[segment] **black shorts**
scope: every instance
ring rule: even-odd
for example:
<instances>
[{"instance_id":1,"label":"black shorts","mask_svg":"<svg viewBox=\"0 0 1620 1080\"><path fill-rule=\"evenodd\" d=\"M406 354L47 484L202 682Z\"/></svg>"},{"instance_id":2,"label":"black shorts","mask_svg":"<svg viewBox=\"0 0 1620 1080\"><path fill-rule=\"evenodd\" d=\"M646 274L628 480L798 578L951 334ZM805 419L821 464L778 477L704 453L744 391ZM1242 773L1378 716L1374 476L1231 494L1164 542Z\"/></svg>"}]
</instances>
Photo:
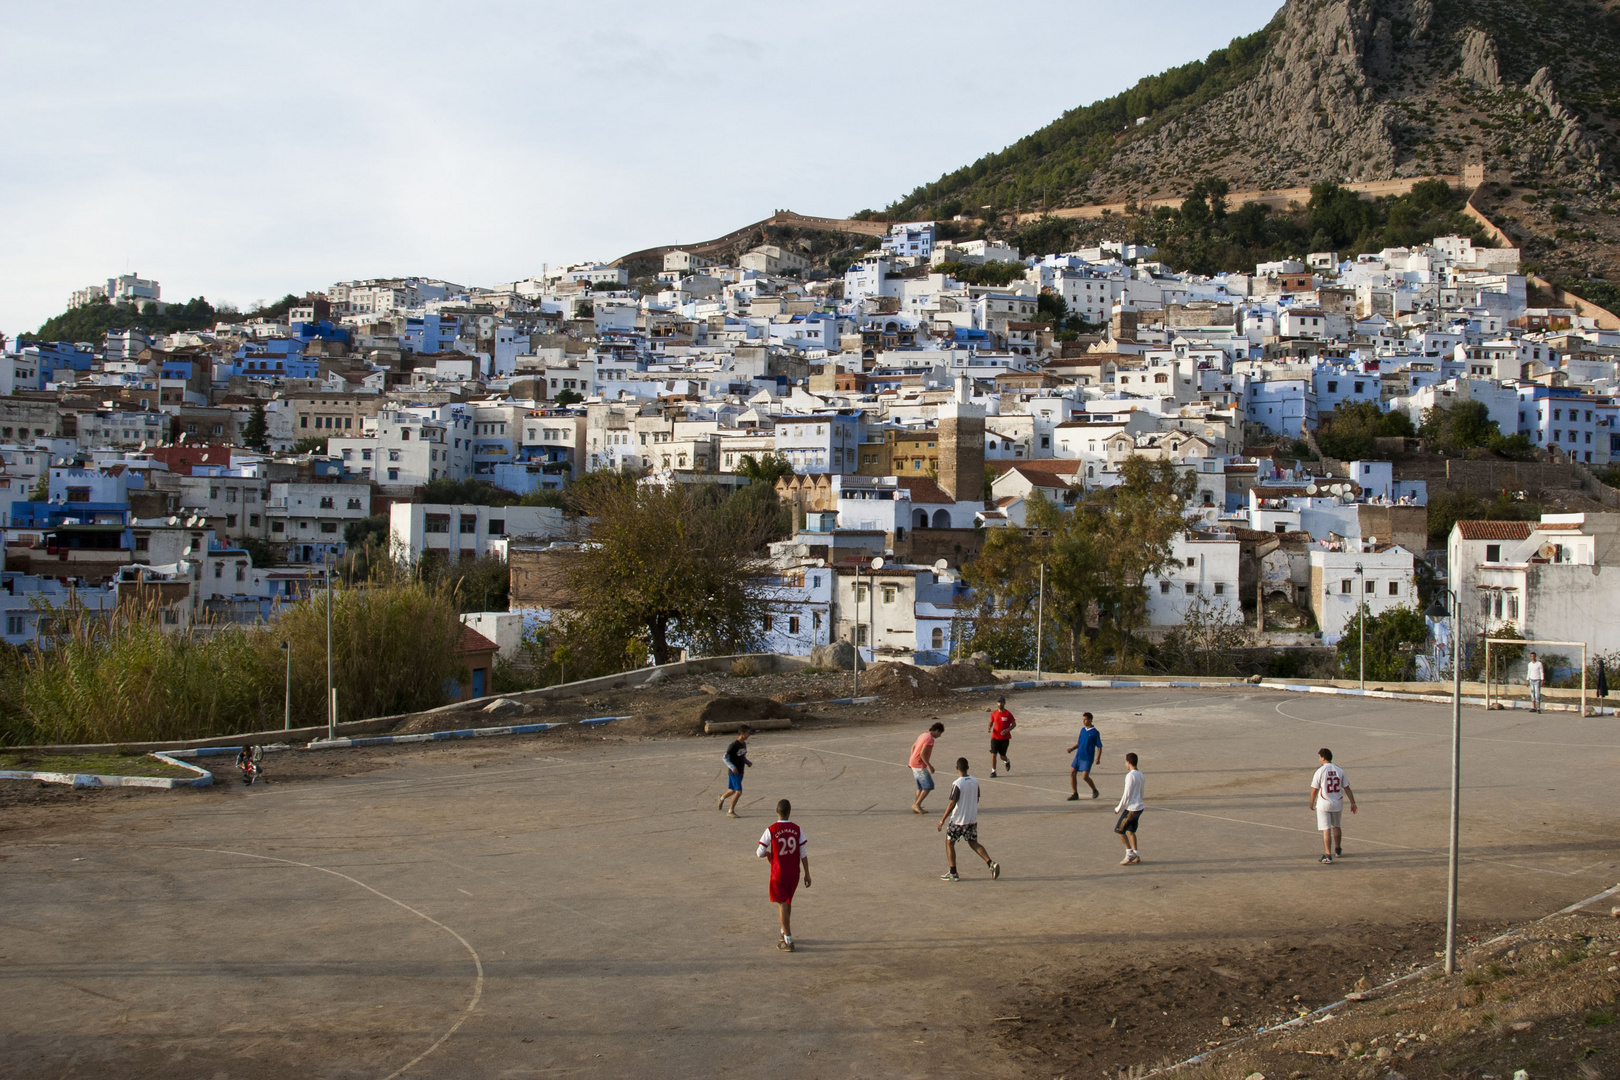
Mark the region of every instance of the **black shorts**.
<instances>
[{"instance_id":1,"label":"black shorts","mask_svg":"<svg viewBox=\"0 0 1620 1080\"><path fill-rule=\"evenodd\" d=\"M1005 738L1001 739L991 738L990 745L992 755L1005 757L1010 744L1010 738Z\"/></svg>"},{"instance_id":2,"label":"black shorts","mask_svg":"<svg viewBox=\"0 0 1620 1080\"><path fill-rule=\"evenodd\" d=\"M1134 833L1138 832L1138 824L1142 811L1138 810L1132 811L1121 811L1114 829L1117 834Z\"/></svg>"}]
</instances>

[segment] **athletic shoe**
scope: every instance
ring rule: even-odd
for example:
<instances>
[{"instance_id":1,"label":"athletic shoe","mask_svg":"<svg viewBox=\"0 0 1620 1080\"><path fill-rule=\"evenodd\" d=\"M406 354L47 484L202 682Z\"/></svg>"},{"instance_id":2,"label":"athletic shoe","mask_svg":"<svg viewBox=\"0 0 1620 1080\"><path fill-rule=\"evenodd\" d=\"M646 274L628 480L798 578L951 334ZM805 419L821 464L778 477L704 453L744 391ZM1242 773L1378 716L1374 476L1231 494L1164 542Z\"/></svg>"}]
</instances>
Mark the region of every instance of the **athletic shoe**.
<instances>
[{"instance_id":1,"label":"athletic shoe","mask_svg":"<svg viewBox=\"0 0 1620 1080\"><path fill-rule=\"evenodd\" d=\"M990 775L991 778L996 778L998 774L995 770L993 770Z\"/></svg>"},{"instance_id":2,"label":"athletic shoe","mask_svg":"<svg viewBox=\"0 0 1620 1080\"><path fill-rule=\"evenodd\" d=\"M717 811L723 808L728 795L722 795L717 801L717 806L716 804Z\"/></svg>"},{"instance_id":3,"label":"athletic shoe","mask_svg":"<svg viewBox=\"0 0 1620 1080\"><path fill-rule=\"evenodd\" d=\"M1129 863L1133 865L1140 863L1140 859L1139 854L1133 851L1129 854L1128 859Z\"/></svg>"},{"instance_id":4,"label":"athletic shoe","mask_svg":"<svg viewBox=\"0 0 1620 1080\"><path fill-rule=\"evenodd\" d=\"M956 870L953 869L942 875L942 880L954 882L961 880Z\"/></svg>"},{"instance_id":5,"label":"athletic shoe","mask_svg":"<svg viewBox=\"0 0 1620 1080\"><path fill-rule=\"evenodd\" d=\"M992 861L988 864L992 879L995 880L999 878L1000 870L999 863Z\"/></svg>"},{"instance_id":6,"label":"athletic shoe","mask_svg":"<svg viewBox=\"0 0 1620 1080\"><path fill-rule=\"evenodd\" d=\"M1093 790L1091 797L1092 799L1096 799L1100 797L1100 790Z\"/></svg>"},{"instance_id":7,"label":"athletic shoe","mask_svg":"<svg viewBox=\"0 0 1620 1080\"><path fill-rule=\"evenodd\" d=\"M1131 854L1127 853L1120 863L1120 865L1130 865L1134 860Z\"/></svg>"},{"instance_id":8,"label":"athletic shoe","mask_svg":"<svg viewBox=\"0 0 1620 1080\"><path fill-rule=\"evenodd\" d=\"M1067 801L1079 801L1079 797L1077 793L1073 793L1068 797Z\"/></svg>"},{"instance_id":9,"label":"athletic shoe","mask_svg":"<svg viewBox=\"0 0 1620 1080\"><path fill-rule=\"evenodd\" d=\"M779 939L777 947L782 951L789 952L794 952L794 944L784 939Z\"/></svg>"},{"instance_id":10,"label":"athletic shoe","mask_svg":"<svg viewBox=\"0 0 1620 1080\"><path fill-rule=\"evenodd\" d=\"M732 810L727 812L727 816L731 818L736 818L741 817L734 811L736 810Z\"/></svg>"},{"instance_id":11,"label":"athletic shoe","mask_svg":"<svg viewBox=\"0 0 1620 1080\"><path fill-rule=\"evenodd\" d=\"M1335 858L1342 857L1342 849L1336 846L1333 853Z\"/></svg>"},{"instance_id":12,"label":"athletic shoe","mask_svg":"<svg viewBox=\"0 0 1620 1080\"><path fill-rule=\"evenodd\" d=\"M1334 860L1334 856L1325 853L1319 858L1319 862L1325 864L1331 864Z\"/></svg>"},{"instance_id":13,"label":"athletic shoe","mask_svg":"<svg viewBox=\"0 0 1620 1080\"><path fill-rule=\"evenodd\" d=\"M1010 761L1003 758L1003 768L1006 772L1011 773L1011 768Z\"/></svg>"}]
</instances>

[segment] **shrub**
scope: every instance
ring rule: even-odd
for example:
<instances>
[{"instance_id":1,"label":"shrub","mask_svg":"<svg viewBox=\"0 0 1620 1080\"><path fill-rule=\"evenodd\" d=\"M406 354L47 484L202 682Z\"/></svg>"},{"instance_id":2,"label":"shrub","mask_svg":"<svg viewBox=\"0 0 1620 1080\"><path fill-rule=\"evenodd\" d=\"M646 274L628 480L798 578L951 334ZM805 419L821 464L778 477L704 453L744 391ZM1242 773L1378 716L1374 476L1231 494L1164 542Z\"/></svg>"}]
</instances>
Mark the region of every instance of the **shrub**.
<instances>
[{"instance_id":1,"label":"shrub","mask_svg":"<svg viewBox=\"0 0 1620 1080\"><path fill-rule=\"evenodd\" d=\"M762 674L762 669L758 662L751 657L744 656L734 660L730 666L730 674L736 677L754 677Z\"/></svg>"}]
</instances>

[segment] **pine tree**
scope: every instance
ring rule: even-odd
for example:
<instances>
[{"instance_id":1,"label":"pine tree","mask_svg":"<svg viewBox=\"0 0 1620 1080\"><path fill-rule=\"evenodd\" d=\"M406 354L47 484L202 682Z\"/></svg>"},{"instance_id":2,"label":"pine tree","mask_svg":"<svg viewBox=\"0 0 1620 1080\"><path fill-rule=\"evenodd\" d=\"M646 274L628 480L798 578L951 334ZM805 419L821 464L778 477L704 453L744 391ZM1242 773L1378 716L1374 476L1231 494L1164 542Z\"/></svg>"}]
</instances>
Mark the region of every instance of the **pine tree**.
<instances>
[{"instance_id":1,"label":"pine tree","mask_svg":"<svg viewBox=\"0 0 1620 1080\"><path fill-rule=\"evenodd\" d=\"M251 416L245 427L243 435L245 446L263 452L268 452L268 427L265 406L261 403L255 403L252 409Z\"/></svg>"}]
</instances>

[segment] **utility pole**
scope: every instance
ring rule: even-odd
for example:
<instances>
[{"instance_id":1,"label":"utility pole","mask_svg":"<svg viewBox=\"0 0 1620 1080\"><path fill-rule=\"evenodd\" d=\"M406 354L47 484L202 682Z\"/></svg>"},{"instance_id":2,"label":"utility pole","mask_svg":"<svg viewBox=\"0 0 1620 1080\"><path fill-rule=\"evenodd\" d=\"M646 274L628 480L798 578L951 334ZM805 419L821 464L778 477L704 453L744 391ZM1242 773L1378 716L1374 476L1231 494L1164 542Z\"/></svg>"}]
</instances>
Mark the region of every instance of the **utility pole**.
<instances>
[{"instance_id":1,"label":"utility pole","mask_svg":"<svg viewBox=\"0 0 1620 1080\"><path fill-rule=\"evenodd\" d=\"M332 623L332 595L333 591L332 568L332 555L329 547L326 553L326 621L327 683L328 739L334 739L336 722L335 689L333 682Z\"/></svg>"},{"instance_id":2,"label":"utility pole","mask_svg":"<svg viewBox=\"0 0 1620 1080\"><path fill-rule=\"evenodd\" d=\"M1037 682L1041 680L1041 674L1043 655L1044 599L1044 562L1039 567L1039 575L1037 617L1037 649L1035 677Z\"/></svg>"},{"instance_id":3,"label":"utility pole","mask_svg":"<svg viewBox=\"0 0 1620 1080\"><path fill-rule=\"evenodd\" d=\"M1360 670L1359 675L1360 689L1365 692L1365 619L1366 611L1364 567L1359 563L1354 567L1358 577L1358 586L1360 590L1359 600L1358 625L1359 638L1358 657Z\"/></svg>"}]
</instances>

